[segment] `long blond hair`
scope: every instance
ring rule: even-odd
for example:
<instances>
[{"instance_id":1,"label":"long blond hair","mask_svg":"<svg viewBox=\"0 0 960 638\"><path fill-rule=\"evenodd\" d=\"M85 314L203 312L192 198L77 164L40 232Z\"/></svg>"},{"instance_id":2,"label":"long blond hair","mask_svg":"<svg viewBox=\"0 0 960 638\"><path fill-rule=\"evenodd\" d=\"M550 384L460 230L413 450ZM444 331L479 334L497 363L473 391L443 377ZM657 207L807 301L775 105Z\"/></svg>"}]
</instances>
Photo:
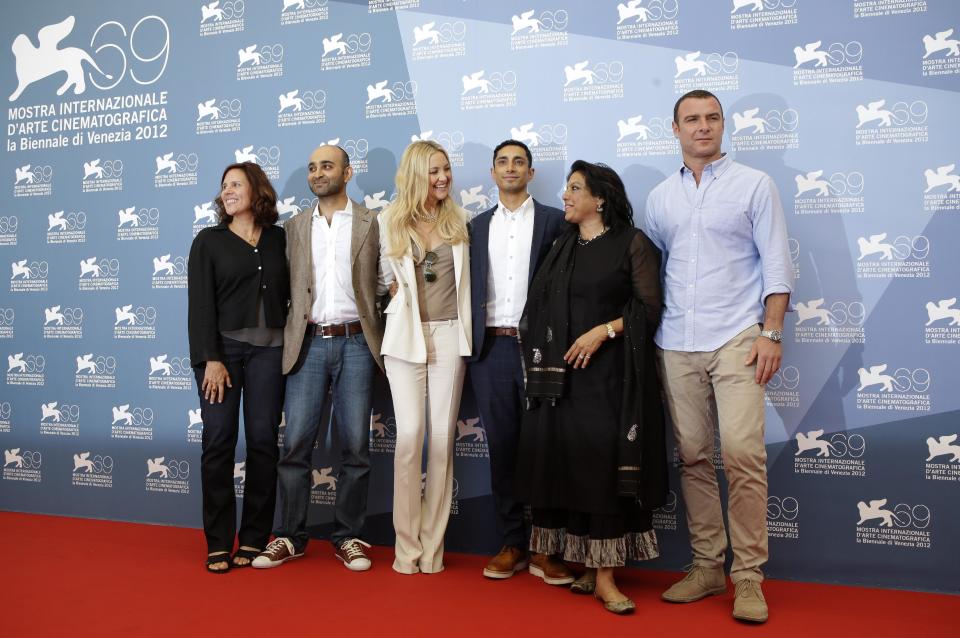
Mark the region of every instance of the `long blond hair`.
<instances>
[{"instance_id":1,"label":"long blond hair","mask_svg":"<svg viewBox=\"0 0 960 638\"><path fill-rule=\"evenodd\" d=\"M425 207L429 189L429 175L430 157L440 151L449 162L449 156L441 145L431 140L420 140L410 144L403 153L395 179L397 196L389 208L386 240L388 257L399 259L411 250L411 241L415 248L412 255L418 263L426 252L419 235L415 230L417 219L432 215ZM444 241L452 245L469 241L464 213L449 194L438 205L436 230ZM453 193L452 177L448 184L448 191Z\"/></svg>"}]
</instances>

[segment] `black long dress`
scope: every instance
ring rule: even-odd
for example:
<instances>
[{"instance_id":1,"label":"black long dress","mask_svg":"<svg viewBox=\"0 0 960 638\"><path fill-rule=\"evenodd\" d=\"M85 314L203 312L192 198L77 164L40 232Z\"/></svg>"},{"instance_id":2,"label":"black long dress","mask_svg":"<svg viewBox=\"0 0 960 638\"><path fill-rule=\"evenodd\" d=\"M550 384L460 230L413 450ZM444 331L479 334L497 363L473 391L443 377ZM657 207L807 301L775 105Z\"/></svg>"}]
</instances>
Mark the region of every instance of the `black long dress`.
<instances>
[{"instance_id":1,"label":"black long dress","mask_svg":"<svg viewBox=\"0 0 960 638\"><path fill-rule=\"evenodd\" d=\"M626 560L647 560L660 555L649 511L639 508L635 501L617 496L617 441L623 392L624 360L623 338L604 341L584 369L568 369L564 395L553 406L544 401L539 408L525 413L521 431L517 473L517 497L533 507L532 552L564 555L564 559L591 567L611 567L624 565ZM569 287L570 344L586 331L621 317L630 294L644 302L649 330L655 331L660 315L659 252L642 232L632 227L608 232L585 245L577 245Z\"/></svg>"}]
</instances>

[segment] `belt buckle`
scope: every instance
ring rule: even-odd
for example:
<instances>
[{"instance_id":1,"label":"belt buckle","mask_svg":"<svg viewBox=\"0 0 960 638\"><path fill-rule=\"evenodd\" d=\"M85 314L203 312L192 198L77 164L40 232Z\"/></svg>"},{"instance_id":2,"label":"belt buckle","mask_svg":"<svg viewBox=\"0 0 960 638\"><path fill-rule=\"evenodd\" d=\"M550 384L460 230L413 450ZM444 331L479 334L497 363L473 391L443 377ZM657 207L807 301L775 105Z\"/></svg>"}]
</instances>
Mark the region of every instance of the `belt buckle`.
<instances>
[{"instance_id":1,"label":"belt buckle","mask_svg":"<svg viewBox=\"0 0 960 638\"><path fill-rule=\"evenodd\" d=\"M336 324L317 324L318 329L320 333L321 339L328 339L333 338L334 335L330 334L324 334L324 328L328 328L333 326Z\"/></svg>"}]
</instances>

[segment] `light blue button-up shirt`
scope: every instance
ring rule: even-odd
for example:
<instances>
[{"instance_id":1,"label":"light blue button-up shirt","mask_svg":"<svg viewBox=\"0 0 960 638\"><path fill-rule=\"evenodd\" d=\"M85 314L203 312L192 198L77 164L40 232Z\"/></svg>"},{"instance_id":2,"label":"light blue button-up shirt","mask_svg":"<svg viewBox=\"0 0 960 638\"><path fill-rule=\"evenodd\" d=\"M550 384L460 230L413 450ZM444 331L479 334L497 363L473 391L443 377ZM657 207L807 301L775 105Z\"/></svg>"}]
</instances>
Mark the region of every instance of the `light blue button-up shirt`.
<instances>
[{"instance_id":1,"label":"light blue button-up shirt","mask_svg":"<svg viewBox=\"0 0 960 638\"><path fill-rule=\"evenodd\" d=\"M763 320L765 298L772 293L792 293L793 271L789 253L785 219L776 186L767 174L736 162L725 155L704 167L698 186L691 170L684 166L658 185L648 196L645 221L647 235L664 254L664 312L654 342L663 349L690 352L709 352L717 349L748 327Z\"/></svg>"}]
</instances>

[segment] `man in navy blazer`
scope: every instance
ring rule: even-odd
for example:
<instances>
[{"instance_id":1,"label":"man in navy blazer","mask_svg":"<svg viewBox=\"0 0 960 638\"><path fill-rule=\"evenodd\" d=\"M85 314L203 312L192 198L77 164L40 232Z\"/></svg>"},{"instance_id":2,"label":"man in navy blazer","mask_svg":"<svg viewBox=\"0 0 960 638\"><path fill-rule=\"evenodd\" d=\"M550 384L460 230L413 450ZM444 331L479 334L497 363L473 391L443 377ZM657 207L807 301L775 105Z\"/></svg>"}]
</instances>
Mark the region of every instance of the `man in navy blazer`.
<instances>
[{"instance_id":1,"label":"man in navy blazer","mask_svg":"<svg viewBox=\"0 0 960 638\"><path fill-rule=\"evenodd\" d=\"M524 384L517 328L526 300L528 286L542 260L566 225L562 211L536 202L528 193L527 186L534 176L531 150L521 141L505 140L494 149L491 175L500 190L497 206L480 214L470 222L471 239L470 249L473 355L468 358L471 382L489 447L492 489L499 531L503 538L503 547L484 569L484 577L505 579L526 568L528 541L523 522L523 506L515 500L513 487L524 392ZM535 555L529 559L530 571L550 584L566 584L574 581L571 573L558 558L545 555Z\"/></svg>"}]
</instances>

